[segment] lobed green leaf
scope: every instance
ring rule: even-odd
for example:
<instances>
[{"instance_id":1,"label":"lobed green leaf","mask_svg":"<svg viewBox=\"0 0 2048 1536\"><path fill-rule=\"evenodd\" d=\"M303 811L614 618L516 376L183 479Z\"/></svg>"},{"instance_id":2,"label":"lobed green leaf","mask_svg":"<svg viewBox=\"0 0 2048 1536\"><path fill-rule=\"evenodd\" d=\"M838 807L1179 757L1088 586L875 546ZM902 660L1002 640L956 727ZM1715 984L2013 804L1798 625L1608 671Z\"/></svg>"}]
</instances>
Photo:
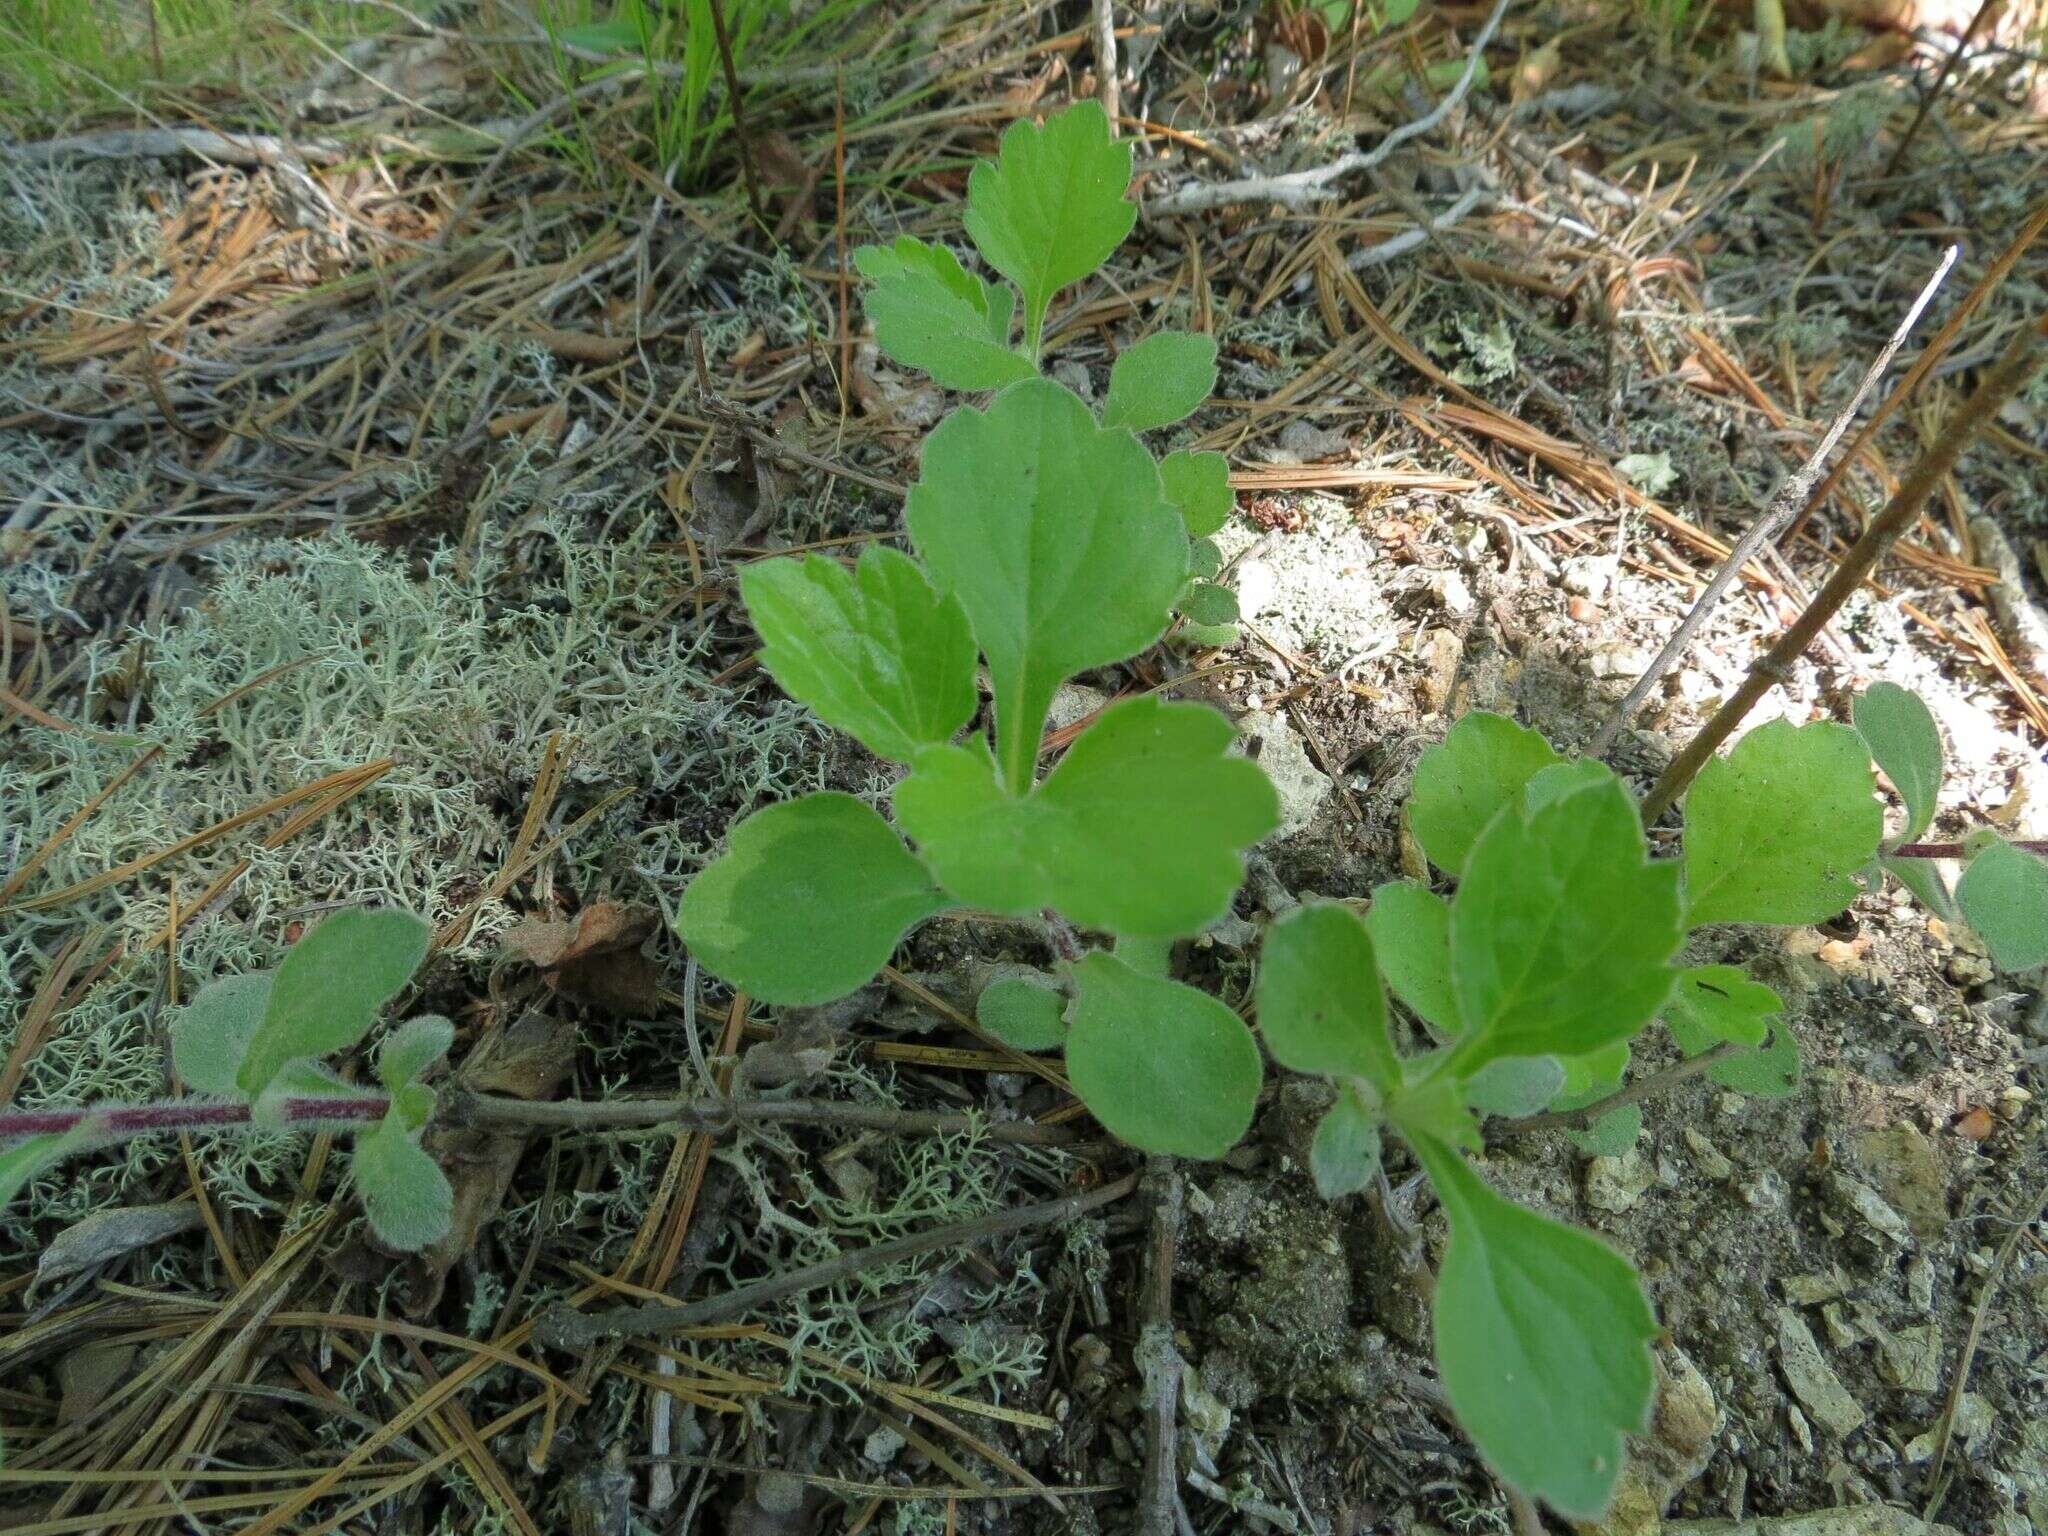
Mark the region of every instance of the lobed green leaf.
<instances>
[{"instance_id":1,"label":"lobed green leaf","mask_svg":"<svg viewBox=\"0 0 2048 1536\"><path fill-rule=\"evenodd\" d=\"M1139 432L1172 425L1191 415L1211 393L1217 380L1217 347L1213 336L1168 330L1148 336L1122 352L1113 363L1108 394L1102 409L1103 425Z\"/></svg>"},{"instance_id":2,"label":"lobed green leaf","mask_svg":"<svg viewBox=\"0 0 2048 1536\"><path fill-rule=\"evenodd\" d=\"M1513 805L1494 818L1470 853L1449 917L1453 986L1465 1030L1456 1047L1467 1072L1498 1056L1579 1056L1635 1034L1667 1000L1676 974L1670 963L1683 943L1676 866L1651 860L1634 801L1609 773L1601 780L1531 809Z\"/></svg>"},{"instance_id":3,"label":"lobed green leaf","mask_svg":"<svg viewBox=\"0 0 2048 1536\"><path fill-rule=\"evenodd\" d=\"M1039 379L1019 384L998 397L988 410L959 409L932 433L906 507L907 525L937 587L958 598L989 665L1004 782L1016 794L1030 788L1049 703L1060 683L1076 673L1134 655L1161 636L1187 575L1188 544L1149 455L1127 432L1101 428L1083 403L1063 387Z\"/></svg>"},{"instance_id":4,"label":"lobed green leaf","mask_svg":"<svg viewBox=\"0 0 2048 1536\"><path fill-rule=\"evenodd\" d=\"M1148 695L1112 704L1078 737L1047 779L1026 797L1005 794L985 745L928 748L895 793L896 814L947 892L963 903L1020 915L1052 906L1081 926L1140 936L1167 937L1195 932L1222 916L1243 876L1242 851L1278 825L1277 796L1265 774L1246 759L1227 754L1235 732L1224 716L1201 705L1162 702Z\"/></svg>"},{"instance_id":5,"label":"lobed green leaf","mask_svg":"<svg viewBox=\"0 0 2048 1536\"><path fill-rule=\"evenodd\" d=\"M1195 583L1180 601L1179 610L1192 624L1208 627L1234 624L1239 617L1239 607L1235 593L1224 587L1208 583Z\"/></svg>"},{"instance_id":6,"label":"lobed green leaf","mask_svg":"<svg viewBox=\"0 0 2048 1536\"><path fill-rule=\"evenodd\" d=\"M2030 852L1996 840L1975 856L1957 883L1955 899L1965 921L1983 940L1997 966L2009 972L2027 971L2048 963L2048 864Z\"/></svg>"},{"instance_id":7,"label":"lobed green leaf","mask_svg":"<svg viewBox=\"0 0 2048 1536\"><path fill-rule=\"evenodd\" d=\"M996 389L1037 374L1031 361L1011 348L1009 335L1016 301L1013 289L989 283L964 269L951 251L904 235L890 247L868 246L854 251L854 262L872 285L864 300L879 348L895 361L929 374L939 385L956 390Z\"/></svg>"},{"instance_id":8,"label":"lobed green leaf","mask_svg":"<svg viewBox=\"0 0 2048 1536\"><path fill-rule=\"evenodd\" d=\"M1855 876L1871 862L1883 837L1883 811L1875 797L1869 750L1855 730L1827 721L1797 727L1781 719L1747 733L1728 755L1706 763L1687 794L1684 810L1684 863L1689 925L1740 922L1794 925L1824 921L1846 908L1859 892Z\"/></svg>"},{"instance_id":9,"label":"lobed green leaf","mask_svg":"<svg viewBox=\"0 0 2048 1536\"><path fill-rule=\"evenodd\" d=\"M854 796L829 791L766 807L731 829L726 852L698 875L683 895L677 921L682 937L706 968L748 994L770 1004L814 1005L845 995L872 979L910 927L950 905L927 871L878 813Z\"/></svg>"},{"instance_id":10,"label":"lobed green leaf","mask_svg":"<svg viewBox=\"0 0 2048 1536\"><path fill-rule=\"evenodd\" d=\"M1131 146L1114 141L1107 116L1094 101L1082 101L1036 125L1020 119L1004 132L997 162L977 164L971 172L965 228L986 261L1016 285L1023 295L1027 349L1036 356L1047 310L1056 291L1094 272L1127 236L1135 223L1136 209L1125 197L1132 170Z\"/></svg>"},{"instance_id":11,"label":"lobed green leaf","mask_svg":"<svg viewBox=\"0 0 2048 1536\"><path fill-rule=\"evenodd\" d=\"M1372 941L1363 920L1339 903L1319 902L1298 907L1269 927L1262 948L1255 993L1259 1026L1268 1050L1281 1065L1297 1072L1370 1081L1383 1095L1398 1091L1404 1076L1388 1034L1386 1006Z\"/></svg>"},{"instance_id":12,"label":"lobed green leaf","mask_svg":"<svg viewBox=\"0 0 2048 1536\"><path fill-rule=\"evenodd\" d=\"M1603 1514L1622 1466L1623 1436L1646 1429L1655 1379L1649 1345L1658 1327L1638 1279L1624 1258L1593 1237L1516 1205L1490 1189L1451 1147L1424 1138L1414 1144L1449 1219L1451 1234L1435 1290L1434 1328L1439 1374L1451 1409L1486 1461L1502 1479L1574 1520L1593 1520Z\"/></svg>"},{"instance_id":13,"label":"lobed green leaf","mask_svg":"<svg viewBox=\"0 0 2048 1536\"><path fill-rule=\"evenodd\" d=\"M1442 742L1428 749L1418 761L1406 813L1411 831L1430 862L1450 874L1461 876L1474 844L1496 814L1519 800L1524 789L1539 771L1563 761L1540 734L1499 715L1476 710L1458 719Z\"/></svg>"},{"instance_id":14,"label":"lobed green leaf","mask_svg":"<svg viewBox=\"0 0 2048 1536\"><path fill-rule=\"evenodd\" d=\"M907 764L923 746L947 741L971 719L977 706L974 640L959 602L935 593L916 563L901 552L875 545L862 554L854 573L824 555L778 559L752 565L741 571L740 588L751 618L764 643L760 660L787 694L812 708L824 722L853 735L878 756Z\"/></svg>"},{"instance_id":15,"label":"lobed green leaf","mask_svg":"<svg viewBox=\"0 0 2048 1536\"><path fill-rule=\"evenodd\" d=\"M1071 966L1076 990L1065 1054L1070 1082L1090 1111L1113 1135L1143 1150L1206 1159L1221 1157L1250 1126L1262 1078L1260 1054L1249 1030L1232 1010L1213 996L1178 982L1141 975L1110 954L1095 951Z\"/></svg>"},{"instance_id":16,"label":"lobed green leaf","mask_svg":"<svg viewBox=\"0 0 2048 1536\"><path fill-rule=\"evenodd\" d=\"M1744 969L1726 964L1688 968L1681 972L1666 1009L1665 1018L1687 1055L1723 1041L1753 1048L1763 1043L1772 1021L1784 1011L1781 997L1771 988L1753 980Z\"/></svg>"},{"instance_id":17,"label":"lobed green leaf","mask_svg":"<svg viewBox=\"0 0 2048 1536\"><path fill-rule=\"evenodd\" d=\"M285 1062L304 1057L322 1057L354 1046L366 1034L380 1011L406 985L425 957L433 934L429 926L411 912L389 908L341 911L331 915L293 945L273 975L262 1021L249 1041L236 1077L237 1090L253 1102Z\"/></svg>"}]
</instances>

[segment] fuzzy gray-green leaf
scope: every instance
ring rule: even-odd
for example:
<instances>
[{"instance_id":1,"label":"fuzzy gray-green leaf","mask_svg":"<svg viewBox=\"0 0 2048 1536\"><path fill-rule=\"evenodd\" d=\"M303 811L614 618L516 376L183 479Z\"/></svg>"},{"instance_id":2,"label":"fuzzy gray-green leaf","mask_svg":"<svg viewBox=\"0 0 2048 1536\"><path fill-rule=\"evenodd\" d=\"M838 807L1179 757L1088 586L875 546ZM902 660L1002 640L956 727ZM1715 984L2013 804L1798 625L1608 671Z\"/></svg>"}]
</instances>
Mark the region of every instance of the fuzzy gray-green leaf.
<instances>
[{"instance_id":1,"label":"fuzzy gray-green leaf","mask_svg":"<svg viewBox=\"0 0 2048 1536\"><path fill-rule=\"evenodd\" d=\"M1944 771L1944 752L1940 733L1930 709L1916 693L1893 683L1877 682L1855 699L1851 710L1854 727L1863 738L1872 758L1897 790L1906 807L1906 821L1895 843L1916 842L1933 822Z\"/></svg>"},{"instance_id":2,"label":"fuzzy gray-green leaf","mask_svg":"<svg viewBox=\"0 0 2048 1536\"><path fill-rule=\"evenodd\" d=\"M1144 431L1171 425L1191 415L1213 390L1217 378L1215 338L1194 333L1167 331L1149 336L1123 351L1113 364L1109 390L1101 413L1104 425Z\"/></svg>"},{"instance_id":3,"label":"fuzzy gray-green leaf","mask_svg":"<svg viewBox=\"0 0 2048 1536\"><path fill-rule=\"evenodd\" d=\"M1072 965L1076 991L1066 1057L1071 1083L1091 1112L1115 1136L1143 1150L1206 1159L1221 1157L1249 1128L1263 1073L1258 1048L1245 1024L1222 1001L1181 983L1142 976L1111 955L1097 951Z\"/></svg>"},{"instance_id":4,"label":"fuzzy gray-green leaf","mask_svg":"<svg viewBox=\"0 0 2048 1536\"><path fill-rule=\"evenodd\" d=\"M761 1001L786 1005L815 1005L845 995L872 979L910 927L950 904L922 865L872 807L850 795L829 791L766 807L732 829L726 852L697 876L684 894L676 922L683 938L707 969Z\"/></svg>"},{"instance_id":5,"label":"fuzzy gray-green leaf","mask_svg":"<svg viewBox=\"0 0 2048 1536\"><path fill-rule=\"evenodd\" d=\"M420 1015L409 1019L385 1037L378 1055L378 1076L385 1088L393 1093L417 1080L424 1072L447 1053L454 1041L454 1026L447 1018L437 1015Z\"/></svg>"},{"instance_id":6,"label":"fuzzy gray-green leaf","mask_svg":"<svg viewBox=\"0 0 2048 1536\"><path fill-rule=\"evenodd\" d=\"M229 1097L242 1095L236 1079L250 1043L261 1026L271 990L272 972L256 971L220 977L200 989L176 1014L170 1028L173 1072L190 1092Z\"/></svg>"},{"instance_id":7,"label":"fuzzy gray-green leaf","mask_svg":"<svg viewBox=\"0 0 2048 1536\"><path fill-rule=\"evenodd\" d=\"M1353 1087L1347 1085L1340 1090L1336 1101L1319 1121L1310 1146L1310 1168L1319 1194L1328 1201L1363 1191L1371 1185L1380 1168L1382 1150L1378 1111Z\"/></svg>"},{"instance_id":8,"label":"fuzzy gray-green leaf","mask_svg":"<svg viewBox=\"0 0 2048 1536\"><path fill-rule=\"evenodd\" d=\"M1957 884L1956 900L1966 922L1982 939L2000 968L2010 972L2026 971L2048 963L2048 864L2034 854L1997 840L1975 856Z\"/></svg>"},{"instance_id":9,"label":"fuzzy gray-green leaf","mask_svg":"<svg viewBox=\"0 0 2048 1536\"><path fill-rule=\"evenodd\" d=\"M435 1159L421 1147L416 1133L389 1116L354 1143L353 1171L356 1188L374 1234L388 1247L403 1252L416 1252L444 1238L450 1229L453 1205L453 1189Z\"/></svg>"},{"instance_id":10,"label":"fuzzy gray-green leaf","mask_svg":"<svg viewBox=\"0 0 2048 1536\"><path fill-rule=\"evenodd\" d=\"M341 911L327 918L294 944L274 973L262 1022L250 1042L235 1080L239 1091L253 1101L285 1062L302 1057L320 1058L355 1045L368 1031L380 1010L406 985L425 956L433 933L427 924L408 911L388 908Z\"/></svg>"},{"instance_id":11,"label":"fuzzy gray-green leaf","mask_svg":"<svg viewBox=\"0 0 2048 1536\"><path fill-rule=\"evenodd\" d=\"M0 1148L0 1213L4 1213L16 1194L43 1171L90 1141L92 1134L90 1123L84 1122L69 1131L30 1136Z\"/></svg>"},{"instance_id":12,"label":"fuzzy gray-green leaf","mask_svg":"<svg viewBox=\"0 0 2048 1536\"><path fill-rule=\"evenodd\" d=\"M1030 1052L1056 1049L1063 1044L1067 1033L1065 1018L1066 997L1049 981L1013 974L996 978L983 988L976 1002L976 1023L1014 1049Z\"/></svg>"}]
</instances>

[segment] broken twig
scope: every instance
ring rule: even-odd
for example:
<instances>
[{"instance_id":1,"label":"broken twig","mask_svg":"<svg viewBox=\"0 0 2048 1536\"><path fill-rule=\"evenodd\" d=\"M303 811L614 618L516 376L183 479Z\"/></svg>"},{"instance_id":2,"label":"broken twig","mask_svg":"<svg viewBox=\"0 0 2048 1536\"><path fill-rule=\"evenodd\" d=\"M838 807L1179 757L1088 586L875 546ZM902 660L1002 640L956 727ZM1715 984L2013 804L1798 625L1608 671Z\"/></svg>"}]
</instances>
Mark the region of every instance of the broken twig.
<instances>
[{"instance_id":1,"label":"broken twig","mask_svg":"<svg viewBox=\"0 0 2048 1536\"><path fill-rule=\"evenodd\" d=\"M1763 513L1734 546L1676 629L1595 737L1588 751L1593 756L1603 756L1660 680L1683 655L1695 635L1752 557L1793 517L1819 478L1827 459L1917 323L1960 254L1960 246L1951 245L1944 254L1936 269L1809 458L1783 481Z\"/></svg>"},{"instance_id":2,"label":"broken twig","mask_svg":"<svg viewBox=\"0 0 2048 1536\"><path fill-rule=\"evenodd\" d=\"M1767 653L1753 663L1737 690L1693 737L1661 777L1642 807L1646 825L1677 801L1704 764L1773 684L1789 679L1794 666L1825 625L1872 572L1914 519L1966 448L2040 368L2048 338L2048 315L2025 322L1970 396L1929 445L1883 510L1842 558L1827 583Z\"/></svg>"}]
</instances>

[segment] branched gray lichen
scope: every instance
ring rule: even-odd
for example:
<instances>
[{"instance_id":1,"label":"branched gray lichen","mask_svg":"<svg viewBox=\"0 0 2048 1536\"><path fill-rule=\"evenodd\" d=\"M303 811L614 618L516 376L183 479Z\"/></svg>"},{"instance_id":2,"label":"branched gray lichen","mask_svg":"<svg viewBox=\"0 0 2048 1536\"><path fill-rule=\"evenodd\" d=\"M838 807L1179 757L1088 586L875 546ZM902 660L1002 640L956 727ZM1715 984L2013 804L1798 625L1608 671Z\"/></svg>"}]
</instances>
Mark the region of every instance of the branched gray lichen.
<instances>
[{"instance_id":1,"label":"branched gray lichen","mask_svg":"<svg viewBox=\"0 0 2048 1536\"><path fill-rule=\"evenodd\" d=\"M180 935L183 985L276 962L288 926L341 903L398 902L440 922L454 915L505 862L551 732L575 752L550 833L616 785L637 793L568 843L560 865L579 897L650 901L697 866L734 812L818 785L820 730L803 710L710 687L701 629L649 619L690 576L680 563L648 548L668 531L657 519L595 537L569 514L549 514L514 533L487 527L466 569L445 549L411 572L403 558L343 536L226 546L214 556L205 602L142 631L85 647L80 671L109 731L130 731L163 750L78 828L20 894L28 900L160 849L323 776L389 757L394 766L372 786L274 850L261 845L277 816L81 900L9 916L0 933L0 1049L62 944L98 922L135 947L166 922L173 884L188 904L236 858L250 860L224 908ZM93 987L34 1056L18 1097L24 1107L150 1096L162 1088L160 955L124 961ZM135 758L139 749L99 736L22 726L5 738L0 765L0 879ZM68 1220L115 1199L177 1150L140 1142L101 1161L69 1164L0 1224L0 1255L28 1251L36 1224ZM232 1209L270 1209L304 1152L276 1137L206 1149L215 1196ZM7 601L18 618L60 615L66 592L8 570ZM486 955L511 913L491 901L457 955ZM68 565L57 548L42 568Z\"/></svg>"}]
</instances>

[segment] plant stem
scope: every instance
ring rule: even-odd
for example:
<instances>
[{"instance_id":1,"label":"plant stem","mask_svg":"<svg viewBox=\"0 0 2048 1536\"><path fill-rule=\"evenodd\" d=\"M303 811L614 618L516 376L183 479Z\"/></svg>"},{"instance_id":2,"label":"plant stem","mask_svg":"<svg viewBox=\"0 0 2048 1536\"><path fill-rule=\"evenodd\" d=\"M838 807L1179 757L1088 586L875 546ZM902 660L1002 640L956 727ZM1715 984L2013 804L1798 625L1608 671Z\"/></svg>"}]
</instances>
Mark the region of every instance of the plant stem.
<instances>
[{"instance_id":1,"label":"plant stem","mask_svg":"<svg viewBox=\"0 0 2048 1536\"><path fill-rule=\"evenodd\" d=\"M37 1135L64 1134L85 1125L94 1139L112 1143L148 1135L232 1129L251 1123L250 1104L190 1098L76 1108L0 1112L0 1144ZM316 1129L341 1128L381 1120L389 1104L385 1096L358 1096L290 1099L285 1102L285 1122L293 1128Z\"/></svg>"},{"instance_id":2,"label":"plant stem","mask_svg":"<svg viewBox=\"0 0 2048 1536\"><path fill-rule=\"evenodd\" d=\"M1498 1126L1503 1132L1520 1133L1554 1129L1584 1129L1614 1110L1640 1103L1707 1071L1711 1067L1744 1048L1732 1041L1724 1041L1671 1067L1658 1071L1578 1109L1546 1112L1503 1120Z\"/></svg>"},{"instance_id":3,"label":"plant stem","mask_svg":"<svg viewBox=\"0 0 2048 1536\"><path fill-rule=\"evenodd\" d=\"M726 82L745 187L750 207L756 221L766 227L765 213L756 178L752 152L743 115L743 92L737 72L721 0L708 0L716 44Z\"/></svg>"},{"instance_id":4,"label":"plant stem","mask_svg":"<svg viewBox=\"0 0 2048 1536\"><path fill-rule=\"evenodd\" d=\"M1070 1196L1037 1205L1001 1209L976 1218L873 1245L683 1305L627 1307L585 1317L564 1307L545 1314L535 1332L542 1342L566 1350L586 1350L601 1341L669 1333L734 1320L762 1306L922 1254L1043 1227L1062 1225L1130 1195L1138 1184L1135 1173L1089 1193Z\"/></svg>"},{"instance_id":5,"label":"plant stem","mask_svg":"<svg viewBox=\"0 0 2048 1536\"><path fill-rule=\"evenodd\" d=\"M1896 174L1931 110L1941 96L1951 76L1963 59L1984 23L1999 7L1999 0L1982 0L1962 36L1956 40L1952 51L1944 62L1932 86L1922 98L1911 122L1880 173L1880 179L1888 180Z\"/></svg>"},{"instance_id":6,"label":"plant stem","mask_svg":"<svg viewBox=\"0 0 2048 1536\"><path fill-rule=\"evenodd\" d=\"M1733 696L1700 729L1664 773L1642 806L1644 821L1649 824L1680 798L1700 769L1773 684L1791 678L1792 669L1821 630L1867 578L1913 520L1968 445L2040 368L2043 342L2048 340L2048 315L2025 322L1979 384L1914 465L1882 513L1873 519L1796 621L1750 669Z\"/></svg>"},{"instance_id":7,"label":"plant stem","mask_svg":"<svg viewBox=\"0 0 2048 1536\"><path fill-rule=\"evenodd\" d=\"M1921 842L1904 844L1885 851L1885 856L1895 858L1956 859L1968 857L1970 852L1969 846L1960 842L1945 842L1937 843ZM2012 840L2012 846L2048 858L2048 840Z\"/></svg>"},{"instance_id":8,"label":"plant stem","mask_svg":"<svg viewBox=\"0 0 2048 1536\"><path fill-rule=\"evenodd\" d=\"M1146 1438L1138 1504L1137 1536L1178 1536L1181 1485L1177 1470L1177 1404L1185 1364L1175 1345L1172 1317L1174 1267L1184 1207L1184 1188L1180 1172L1170 1156L1151 1157L1143 1181L1152 1197L1147 1275L1141 1300L1140 1335L1134 1354L1142 1379L1140 1402L1145 1412Z\"/></svg>"},{"instance_id":9,"label":"plant stem","mask_svg":"<svg viewBox=\"0 0 2048 1536\"><path fill-rule=\"evenodd\" d=\"M1806 461L1785 478L1763 512L1730 551L1678 627L1632 687L1590 744L1588 756L1603 756L1658 683L1684 653L1698 631L1760 547L1773 538L1806 501L1829 456L1930 303L1959 255L1960 246L1950 246L1912 305Z\"/></svg>"}]
</instances>

